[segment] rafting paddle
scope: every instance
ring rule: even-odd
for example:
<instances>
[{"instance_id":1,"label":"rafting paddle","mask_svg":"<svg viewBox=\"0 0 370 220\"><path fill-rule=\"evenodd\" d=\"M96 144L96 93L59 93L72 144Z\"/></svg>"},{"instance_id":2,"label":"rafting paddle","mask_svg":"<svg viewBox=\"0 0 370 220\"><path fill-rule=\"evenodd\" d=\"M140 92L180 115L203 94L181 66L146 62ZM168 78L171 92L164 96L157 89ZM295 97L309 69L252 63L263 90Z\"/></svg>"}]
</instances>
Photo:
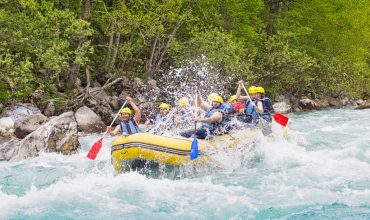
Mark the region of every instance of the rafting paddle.
<instances>
[{"instance_id":1,"label":"rafting paddle","mask_svg":"<svg viewBox=\"0 0 370 220\"><path fill-rule=\"evenodd\" d=\"M107 130L100 139L96 142L94 144L89 151L87 155L87 158L94 160L99 152L102 146L102 142L104 137L107 133ZM127 100L126 100L120 109L111 123L109 127L111 127L117 118L119 114L126 104L127 102Z\"/></svg>"},{"instance_id":2,"label":"rafting paddle","mask_svg":"<svg viewBox=\"0 0 370 220\"><path fill-rule=\"evenodd\" d=\"M198 156L198 142L196 136L196 130L197 132L196 128L197 122L195 122L195 129L194 138L191 145L190 154L190 159L193 160L197 158ZM197 94L198 96L197 92L195 98L195 104L197 108Z\"/></svg>"},{"instance_id":3,"label":"rafting paddle","mask_svg":"<svg viewBox=\"0 0 370 220\"><path fill-rule=\"evenodd\" d=\"M286 126L288 122L289 118L279 113L276 113L272 115L275 121L281 125L285 127L286 127Z\"/></svg>"}]
</instances>

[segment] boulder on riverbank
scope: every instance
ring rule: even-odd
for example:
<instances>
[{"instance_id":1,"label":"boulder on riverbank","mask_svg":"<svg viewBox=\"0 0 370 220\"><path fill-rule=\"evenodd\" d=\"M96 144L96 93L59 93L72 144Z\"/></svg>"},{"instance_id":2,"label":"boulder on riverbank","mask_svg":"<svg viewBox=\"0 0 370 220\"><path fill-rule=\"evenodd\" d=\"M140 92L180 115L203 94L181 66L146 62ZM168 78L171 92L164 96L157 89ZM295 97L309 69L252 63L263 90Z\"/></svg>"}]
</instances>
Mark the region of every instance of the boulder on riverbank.
<instances>
[{"instance_id":1,"label":"boulder on riverbank","mask_svg":"<svg viewBox=\"0 0 370 220\"><path fill-rule=\"evenodd\" d=\"M106 126L102 121L100 117L93 111L89 108L85 106L83 106L76 111L75 116L78 126L79 131L81 131L85 133L99 133L105 130Z\"/></svg>"},{"instance_id":2,"label":"boulder on riverbank","mask_svg":"<svg viewBox=\"0 0 370 220\"><path fill-rule=\"evenodd\" d=\"M299 106L304 110L313 110L317 108L317 104L312 100L306 97L304 99L303 97L300 101L299 99Z\"/></svg>"},{"instance_id":3,"label":"boulder on riverbank","mask_svg":"<svg viewBox=\"0 0 370 220\"><path fill-rule=\"evenodd\" d=\"M41 114L41 112L39 108L38 108L34 105L30 103L18 103L16 104L8 107L3 110L2 116L5 117L10 117L14 122L24 117L31 115L37 114Z\"/></svg>"},{"instance_id":4,"label":"boulder on riverbank","mask_svg":"<svg viewBox=\"0 0 370 220\"><path fill-rule=\"evenodd\" d=\"M4 118L0 118L0 135L9 131L14 128L14 121L10 118L12 117L2 117Z\"/></svg>"},{"instance_id":5,"label":"boulder on riverbank","mask_svg":"<svg viewBox=\"0 0 370 220\"><path fill-rule=\"evenodd\" d=\"M75 117L73 112L66 112L52 119L41 126L21 140L12 140L11 143L8 142L4 144L0 145L1 156L6 160L18 160L36 156L41 152L59 152L65 154L70 154L74 152L79 148L77 124Z\"/></svg>"},{"instance_id":6,"label":"boulder on riverbank","mask_svg":"<svg viewBox=\"0 0 370 220\"><path fill-rule=\"evenodd\" d=\"M17 137L21 139L25 137L29 134L36 130L39 127L45 122L47 121L47 117L42 114L34 114L19 119L15 122L14 126L15 132L14 132Z\"/></svg>"},{"instance_id":7,"label":"boulder on riverbank","mask_svg":"<svg viewBox=\"0 0 370 220\"><path fill-rule=\"evenodd\" d=\"M285 96L279 96L276 98L276 102L273 105L273 107L276 112L283 113L287 113L292 111L292 107L289 98Z\"/></svg>"},{"instance_id":8,"label":"boulder on riverbank","mask_svg":"<svg viewBox=\"0 0 370 220\"><path fill-rule=\"evenodd\" d=\"M366 109L370 108L370 100L367 100L360 102L358 106L357 105L356 109Z\"/></svg>"},{"instance_id":9,"label":"boulder on riverbank","mask_svg":"<svg viewBox=\"0 0 370 220\"><path fill-rule=\"evenodd\" d=\"M94 88L90 88L90 93L91 97L88 98L85 102L86 106L101 117L101 119L105 124L109 124L112 120L114 117L114 113L110 105L111 99L111 97L107 95L107 93L100 87L92 87Z\"/></svg>"}]
</instances>

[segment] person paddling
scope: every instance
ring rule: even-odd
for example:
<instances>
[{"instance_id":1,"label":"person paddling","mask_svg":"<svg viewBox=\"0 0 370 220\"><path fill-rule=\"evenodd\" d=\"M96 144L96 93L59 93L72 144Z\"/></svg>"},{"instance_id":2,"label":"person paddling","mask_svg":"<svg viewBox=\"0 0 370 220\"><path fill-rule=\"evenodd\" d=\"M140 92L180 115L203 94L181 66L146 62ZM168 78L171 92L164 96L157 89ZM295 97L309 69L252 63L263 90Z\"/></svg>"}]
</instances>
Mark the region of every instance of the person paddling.
<instances>
[{"instance_id":1,"label":"person paddling","mask_svg":"<svg viewBox=\"0 0 370 220\"><path fill-rule=\"evenodd\" d=\"M170 111L171 107L169 104L165 103L161 103L159 106L159 112L156 114L155 119L150 119L148 118L144 125L144 128L145 132L150 131L149 126L152 122L155 126L153 132L153 133L160 134L164 132L165 131L169 130L172 126L174 122L173 117L173 113Z\"/></svg>"},{"instance_id":2,"label":"person paddling","mask_svg":"<svg viewBox=\"0 0 370 220\"><path fill-rule=\"evenodd\" d=\"M183 129L189 127L193 125L193 121L192 120L195 116L195 115L192 110L188 100L186 97L184 97L178 100L178 107L175 111L174 109L175 113L176 113L174 118L176 127L180 129Z\"/></svg>"},{"instance_id":3,"label":"person paddling","mask_svg":"<svg viewBox=\"0 0 370 220\"><path fill-rule=\"evenodd\" d=\"M265 97L265 91L263 87L257 87L258 99L259 102L262 102L263 108L262 118L269 122L272 122L272 114L276 113L273 107L271 99L270 99L267 97Z\"/></svg>"},{"instance_id":4,"label":"person paddling","mask_svg":"<svg viewBox=\"0 0 370 220\"><path fill-rule=\"evenodd\" d=\"M196 91L196 95L197 105L206 112L205 118L197 117L192 120L198 122L203 122L200 128L196 130L192 130L185 132L180 133L181 136L189 138L194 134L197 138L201 139L205 139L205 138L218 133L222 132L222 129L227 122L224 122L224 114L222 105L223 101L222 96L214 96L212 100L212 105L210 106L203 102L200 96L199 91Z\"/></svg>"},{"instance_id":5,"label":"person paddling","mask_svg":"<svg viewBox=\"0 0 370 220\"><path fill-rule=\"evenodd\" d=\"M240 100L241 101L245 101L246 106L245 109L246 121L244 122L255 124L257 124L259 116L256 114L262 115L263 111L263 104L262 102L258 102L258 96L257 91L258 93L257 87L253 86L249 87L248 92L250 95L252 102L249 100L248 96L243 96L239 95L241 94L242 84L245 82L241 79L238 84L237 92L236 95L236 99Z\"/></svg>"},{"instance_id":6,"label":"person paddling","mask_svg":"<svg viewBox=\"0 0 370 220\"><path fill-rule=\"evenodd\" d=\"M107 127L107 132L112 136L120 134L124 135L128 135L141 132L140 131L138 125L140 122L141 116L141 112L140 110L133 101L131 97L127 97L126 99L129 105L130 104L131 105L135 113L133 117L132 114L132 110L129 108L123 108L120 113L121 113L122 122L118 125L116 126L114 130L113 131L111 127Z\"/></svg>"}]
</instances>

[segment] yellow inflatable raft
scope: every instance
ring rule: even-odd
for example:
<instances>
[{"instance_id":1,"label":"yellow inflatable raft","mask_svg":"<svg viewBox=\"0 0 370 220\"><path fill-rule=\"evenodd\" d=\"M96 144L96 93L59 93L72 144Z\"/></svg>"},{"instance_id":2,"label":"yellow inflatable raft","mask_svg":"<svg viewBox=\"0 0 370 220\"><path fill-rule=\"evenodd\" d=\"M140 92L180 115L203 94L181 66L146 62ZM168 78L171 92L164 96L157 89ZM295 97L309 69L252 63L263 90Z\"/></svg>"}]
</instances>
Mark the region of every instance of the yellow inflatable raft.
<instances>
[{"instance_id":1,"label":"yellow inflatable raft","mask_svg":"<svg viewBox=\"0 0 370 220\"><path fill-rule=\"evenodd\" d=\"M208 140L198 140L199 155L197 159L192 161L190 159L190 150L193 139L178 138L161 136L147 133L138 133L127 136L119 136L113 141L111 150L112 158L112 163L115 170L119 173L123 172L123 171L135 169L131 166L138 160L163 164L173 166L180 166L189 163L194 163L201 164L208 161L210 152L218 147L226 146L229 147L233 147L241 143L246 144L253 141L257 131L257 129L249 129L247 130L239 131L219 136L215 136Z\"/></svg>"}]
</instances>

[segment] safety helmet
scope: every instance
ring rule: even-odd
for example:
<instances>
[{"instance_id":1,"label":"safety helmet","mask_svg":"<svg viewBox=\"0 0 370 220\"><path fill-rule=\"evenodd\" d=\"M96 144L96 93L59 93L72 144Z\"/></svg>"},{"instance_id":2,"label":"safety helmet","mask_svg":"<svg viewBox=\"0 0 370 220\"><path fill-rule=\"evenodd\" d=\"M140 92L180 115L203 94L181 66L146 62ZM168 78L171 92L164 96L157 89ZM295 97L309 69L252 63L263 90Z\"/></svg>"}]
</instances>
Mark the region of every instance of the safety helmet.
<instances>
[{"instance_id":1,"label":"safety helmet","mask_svg":"<svg viewBox=\"0 0 370 220\"><path fill-rule=\"evenodd\" d=\"M264 88L262 87L257 87L257 92L260 93L264 94L265 92Z\"/></svg>"},{"instance_id":2,"label":"safety helmet","mask_svg":"<svg viewBox=\"0 0 370 220\"><path fill-rule=\"evenodd\" d=\"M215 102L223 103L223 100L221 96L216 96L214 97L213 97L212 101Z\"/></svg>"},{"instance_id":3,"label":"safety helmet","mask_svg":"<svg viewBox=\"0 0 370 220\"><path fill-rule=\"evenodd\" d=\"M181 106L186 106L188 103L188 99L185 97L182 98L178 100L178 105Z\"/></svg>"},{"instance_id":4,"label":"safety helmet","mask_svg":"<svg viewBox=\"0 0 370 220\"><path fill-rule=\"evenodd\" d=\"M234 95L230 97L229 100L230 103L235 100L237 100L236 95Z\"/></svg>"},{"instance_id":5,"label":"safety helmet","mask_svg":"<svg viewBox=\"0 0 370 220\"><path fill-rule=\"evenodd\" d=\"M251 86L250 88L249 86L248 93L250 94L254 94L258 92L258 91L257 87L253 86Z\"/></svg>"},{"instance_id":6,"label":"safety helmet","mask_svg":"<svg viewBox=\"0 0 370 220\"><path fill-rule=\"evenodd\" d=\"M120 113L123 114L121 113L126 113L131 115L132 113L131 109L126 107L127 108L123 108Z\"/></svg>"},{"instance_id":7,"label":"safety helmet","mask_svg":"<svg viewBox=\"0 0 370 220\"><path fill-rule=\"evenodd\" d=\"M159 108L163 108L167 110L171 109L170 108L170 105L169 105L165 103L161 103L159 107Z\"/></svg>"},{"instance_id":8,"label":"safety helmet","mask_svg":"<svg viewBox=\"0 0 370 220\"><path fill-rule=\"evenodd\" d=\"M219 96L217 93L212 93L208 95L208 100L212 100L216 97Z\"/></svg>"}]
</instances>

